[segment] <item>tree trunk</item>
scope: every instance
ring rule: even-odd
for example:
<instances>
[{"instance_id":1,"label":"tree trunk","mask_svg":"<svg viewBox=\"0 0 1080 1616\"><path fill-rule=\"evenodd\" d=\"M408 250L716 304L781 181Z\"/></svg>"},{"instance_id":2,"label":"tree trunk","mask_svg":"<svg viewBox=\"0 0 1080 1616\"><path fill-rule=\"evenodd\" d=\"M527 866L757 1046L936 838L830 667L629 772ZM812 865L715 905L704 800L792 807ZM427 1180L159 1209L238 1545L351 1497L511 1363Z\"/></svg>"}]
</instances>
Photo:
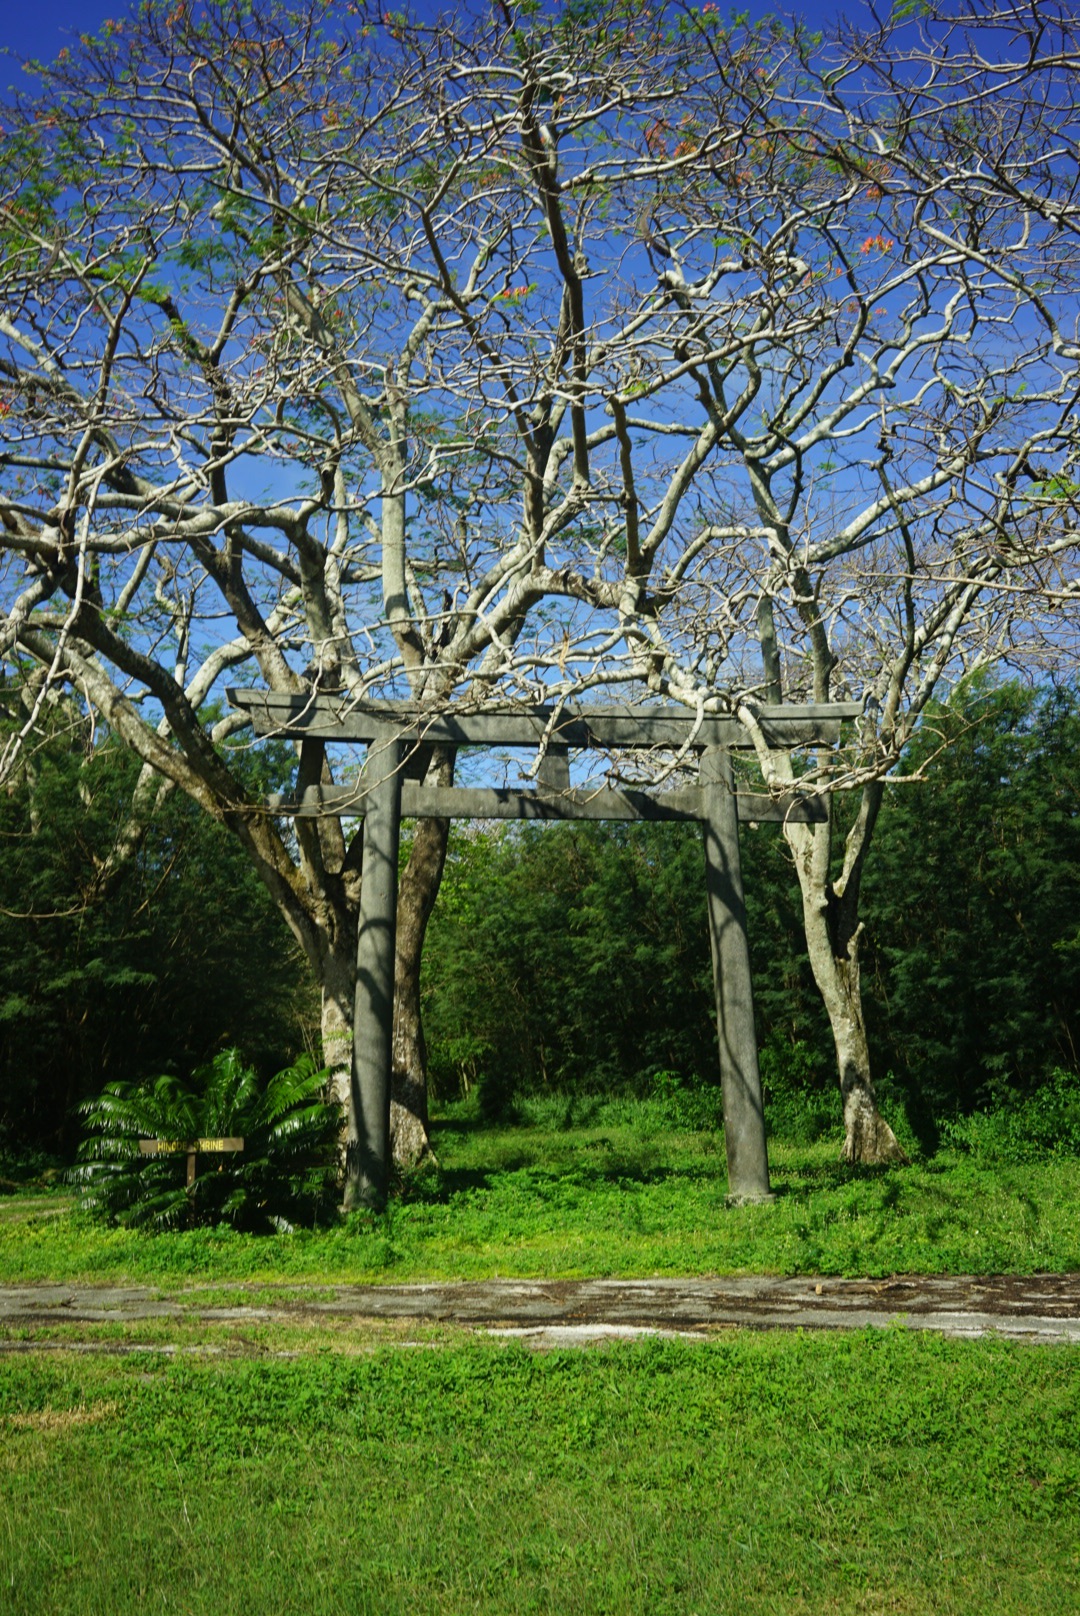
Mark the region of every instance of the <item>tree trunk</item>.
<instances>
[{"instance_id":1,"label":"tree trunk","mask_svg":"<svg viewBox=\"0 0 1080 1616\"><path fill-rule=\"evenodd\" d=\"M341 1108L342 1126L339 1138L340 1169L344 1179L349 1142L355 1139L355 1120L352 1113L352 1056L355 983L355 939L347 955L327 949L320 963L321 1015L321 1033L323 1062L329 1071L328 1096Z\"/></svg>"},{"instance_id":2,"label":"tree trunk","mask_svg":"<svg viewBox=\"0 0 1080 1616\"><path fill-rule=\"evenodd\" d=\"M398 897L390 1135L394 1162L400 1168L414 1167L431 1153L428 1119L427 1086L427 1054L421 1014L420 977L423 946L427 925L439 890L448 842L449 820L424 819L417 822L410 855L400 880ZM453 783L453 750L439 748L426 775L429 783L446 786Z\"/></svg>"},{"instance_id":3,"label":"tree trunk","mask_svg":"<svg viewBox=\"0 0 1080 1616\"><path fill-rule=\"evenodd\" d=\"M842 1159L852 1163L872 1165L908 1160L892 1129L879 1112L871 1074L868 1042L862 1006L859 951L863 925L855 923L846 936L835 935L841 930L838 898L829 879L830 825L813 827L790 826L786 835L793 848L802 893L805 933L810 964L828 1016L836 1052L845 1131Z\"/></svg>"},{"instance_id":4,"label":"tree trunk","mask_svg":"<svg viewBox=\"0 0 1080 1616\"><path fill-rule=\"evenodd\" d=\"M842 1155L846 1161L867 1165L908 1160L892 1130L878 1110L870 1069L869 1051L862 1006L858 951L861 929L853 935L845 957L837 957L819 906L817 924L806 926L810 962L829 1020L835 1046L843 1110L845 1137Z\"/></svg>"},{"instance_id":5,"label":"tree trunk","mask_svg":"<svg viewBox=\"0 0 1080 1616\"><path fill-rule=\"evenodd\" d=\"M815 964L815 974L828 1013L836 1051L843 1110L845 1134L842 1156L848 1162L869 1165L908 1160L894 1133L879 1111L870 1071L869 1051L861 1000L860 967L858 957L859 934L855 934L846 958L837 958L832 949L821 973Z\"/></svg>"}]
</instances>

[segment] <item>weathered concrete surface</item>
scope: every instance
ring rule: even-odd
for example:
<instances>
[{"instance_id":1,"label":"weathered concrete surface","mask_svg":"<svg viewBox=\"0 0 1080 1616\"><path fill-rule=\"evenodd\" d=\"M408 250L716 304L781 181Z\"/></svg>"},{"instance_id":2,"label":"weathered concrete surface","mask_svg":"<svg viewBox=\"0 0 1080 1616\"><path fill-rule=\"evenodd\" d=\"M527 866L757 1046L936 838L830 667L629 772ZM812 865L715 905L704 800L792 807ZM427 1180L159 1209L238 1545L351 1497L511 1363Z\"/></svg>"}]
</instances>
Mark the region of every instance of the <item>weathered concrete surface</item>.
<instances>
[{"instance_id":1,"label":"weathered concrete surface","mask_svg":"<svg viewBox=\"0 0 1080 1616\"><path fill-rule=\"evenodd\" d=\"M389 1319L454 1323L544 1346L653 1334L702 1336L724 1328L845 1329L898 1324L960 1337L994 1334L1015 1340L1080 1343L1080 1274L1025 1276L899 1276L881 1280L752 1277L689 1279L508 1280L400 1285L281 1286L280 1300L269 1286L217 1286L230 1297L229 1305L207 1304L204 1292L162 1294L149 1288L75 1285L33 1285L0 1289L0 1328L175 1318L212 1323L272 1321L316 1323L319 1319Z\"/></svg>"}]
</instances>

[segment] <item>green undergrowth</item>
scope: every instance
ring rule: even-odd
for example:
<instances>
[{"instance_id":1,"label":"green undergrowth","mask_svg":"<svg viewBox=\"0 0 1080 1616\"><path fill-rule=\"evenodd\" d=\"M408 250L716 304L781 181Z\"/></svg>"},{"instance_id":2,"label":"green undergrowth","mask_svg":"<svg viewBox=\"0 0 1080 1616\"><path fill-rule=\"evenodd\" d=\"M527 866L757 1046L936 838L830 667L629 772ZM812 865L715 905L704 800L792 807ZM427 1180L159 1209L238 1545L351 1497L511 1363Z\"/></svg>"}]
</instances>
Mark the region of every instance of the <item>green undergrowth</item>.
<instances>
[{"instance_id":1,"label":"green undergrowth","mask_svg":"<svg viewBox=\"0 0 1080 1616\"><path fill-rule=\"evenodd\" d=\"M949 1341L897 1330L839 1336L739 1333L708 1344L654 1341L541 1355L493 1342L350 1355L330 1349L291 1360L52 1353L0 1360L0 1585L9 1616L118 1616L149 1609L187 1612L448 1616L471 1613L719 1613L871 1613L1074 1612L1080 1599L1080 1357L1073 1349Z\"/></svg>"},{"instance_id":2,"label":"green undergrowth","mask_svg":"<svg viewBox=\"0 0 1080 1616\"><path fill-rule=\"evenodd\" d=\"M123 1355L139 1358L176 1355L203 1358L295 1358L328 1351L344 1355L366 1355L385 1345L413 1348L458 1345L476 1340L476 1330L467 1325L418 1319L378 1318L327 1315L261 1318L248 1312L235 1317L211 1318L174 1315L143 1318L118 1318L89 1322L16 1324L0 1323L0 1379L7 1358L23 1353L76 1351Z\"/></svg>"},{"instance_id":3,"label":"green undergrowth","mask_svg":"<svg viewBox=\"0 0 1080 1616\"><path fill-rule=\"evenodd\" d=\"M654 1106L622 1104L587 1108L537 1107L514 1126L489 1126L462 1107L447 1111L434 1127L438 1165L416 1174L384 1214L360 1214L325 1230L259 1237L226 1229L195 1228L154 1235L94 1222L61 1197L0 1196L0 1282L132 1281L164 1288L245 1280L272 1283L455 1278L685 1275L748 1272L879 1275L897 1272L1028 1272L1080 1269L1080 1164L1063 1157L1015 1165L952 1150L900 1168L852 1170L839 1162L837 1140L769 1146L776 1200L770 1205L728 1209L722 1136L664 1128Z\"/></svg>"}]
</instances>

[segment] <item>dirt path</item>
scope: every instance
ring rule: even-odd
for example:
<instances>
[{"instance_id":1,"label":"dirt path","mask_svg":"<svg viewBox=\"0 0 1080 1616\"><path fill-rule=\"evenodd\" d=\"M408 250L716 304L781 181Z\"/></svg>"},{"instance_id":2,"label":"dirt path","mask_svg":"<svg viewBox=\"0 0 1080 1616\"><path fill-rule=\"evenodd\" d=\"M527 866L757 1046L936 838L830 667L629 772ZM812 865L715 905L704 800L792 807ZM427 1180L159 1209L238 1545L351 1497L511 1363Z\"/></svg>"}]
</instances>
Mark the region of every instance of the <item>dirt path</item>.
<instances>
[{"instance_id":1,"label":"dirt path","mask_svg":"<svg viewBox=\"0 0 1080 1616\"><path fill-rule=\"evenodd\" d=\"M453 1323L547 1347L648 1333L700 1336L731 1327L837 1329L897 1325L963 1337L991 1334L1018 1340L1080 1343L1080 1274L1026 1276L901 1276L877 1281L811 1277L614 1280L522 1280L396 1285L281 1286L279 1297L267 1286L216 1286L212 1303L202 1291L164 1293L147 1288L79 1285L36 1285L0 1288L0 1327L6 1332L32 1326L37 1337L51 1325L64 1325L64 1345L72 1344L71 1325L171 1319L209 1324L272 1321L317 1324L319 1320L397 1320ZM19 1348L18 1340L0 1341L0 1350Z\"/></svg>"}]
</instances>

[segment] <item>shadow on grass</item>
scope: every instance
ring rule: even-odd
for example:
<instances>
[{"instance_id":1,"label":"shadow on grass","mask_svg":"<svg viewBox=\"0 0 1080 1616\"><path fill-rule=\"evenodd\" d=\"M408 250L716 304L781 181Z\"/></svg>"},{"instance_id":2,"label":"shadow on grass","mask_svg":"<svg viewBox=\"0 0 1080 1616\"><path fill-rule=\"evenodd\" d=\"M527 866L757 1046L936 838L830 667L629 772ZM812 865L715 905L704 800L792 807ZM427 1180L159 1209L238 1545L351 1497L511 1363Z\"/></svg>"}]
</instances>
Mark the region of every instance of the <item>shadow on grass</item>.
<instances>
[{"instance_id":1,"label":"shadow on grass","mask_svg":"<svg viewBox=\"0 0 1080 1616\"><path fill-rule=\"evenodd\" d=\"M391 1202L399 1205L412 1204L431 1205L446 1204L458 1196L477 1191L490 1191L494 1180L505 1169L471 1168L440 1168L429 1167L403 1181Z\"/></svg>"},{"instance_id":2,"label":"shadow on grass","mask_svg":"<svg viewBox=\"0 0 1080 1616\"><path fill-rule=\"evenodd\" d=\"M527 1159L515 1165L501 1164L493 1167L443 1168L408 1186L401 1198L413 1204L449 1205L459 1198L479 1191L493 1193L502 1188L522 1197L551 1198L570 1188L584 1193L623 1185L628 1192L667 1185L675 1188L704 1181L715 1182L718 1192L726 1186L726 1176L721 1166L705 1162L681 1166L638 1162L623 1158L614 1161L549 1164Z\"/></svg>"},{"instance_id":3,"label":"shadow on grass","mask_svg":"<svg viewBox=\"0 0 1080 1616\"><path fill-rule=\"evenodd\" d=\"M430 1135L433 1142L441 1135L452 1135L456 1134L471 1135L492 1131L493 1125L490 1121L480 1116L436 1116L430 1118ZM502 1124L519 1126L520 1124Z\"/></svg>"},{"instance_id":4,"label":"shadow on grass","mask_svg":"<svg viewBox=\"0 0 1080 1616\"><path fill-rule=\"evenodd\" d=\"M720 1191L727 1188L722 1135L711 1136L703 1149L700 1136L690 1159L672 1139L674 1160L665 1152L663 1139L603 1134L570 1139L546 1118L546 1126L536 1120L499 1127L478 1116L447 1117L433 1124L437 1152L440 1132L451 1155L455 1133L470 1140L464 1151L475 1159L466 1167L443 1166L406 1188L408 1201L445 1205L469 1193L507 1191L546 1198L570 1187L584 1194L624 1184L628 1192L665 1185L676 1187L710 1183ZM845 1163L837 1154L826 1159L772 1161L773 1190L778 1199L794 1203L820 1193L838 1192L857 1184L880 1185L886 1208L898 1203L905 1173L940 1173L948 1169L921 1159L904 1168L892 1163L873 1166ZM798 1148L776 1139L776 1156L783 1157Z\"/></svg>"},{"instance_id":5,"label":"shadow on grass","mask_svg":"<svg viewBox=\"0 0 1080 1616\"><path fill-rule=\"evenodd\" d=\"M774 1167L771 1177L772 1192L777 1199L794 1202L807 1199L821 1192L837 1192L857 1184L882 1185L880 1205L883 1210L888 1210L898 1205L904 1182L897 1174L907 1170L892 1164L866 1166L839 1162L826 1164L809 1164L792 1168Z\"/></svg>"}]
</instances>

